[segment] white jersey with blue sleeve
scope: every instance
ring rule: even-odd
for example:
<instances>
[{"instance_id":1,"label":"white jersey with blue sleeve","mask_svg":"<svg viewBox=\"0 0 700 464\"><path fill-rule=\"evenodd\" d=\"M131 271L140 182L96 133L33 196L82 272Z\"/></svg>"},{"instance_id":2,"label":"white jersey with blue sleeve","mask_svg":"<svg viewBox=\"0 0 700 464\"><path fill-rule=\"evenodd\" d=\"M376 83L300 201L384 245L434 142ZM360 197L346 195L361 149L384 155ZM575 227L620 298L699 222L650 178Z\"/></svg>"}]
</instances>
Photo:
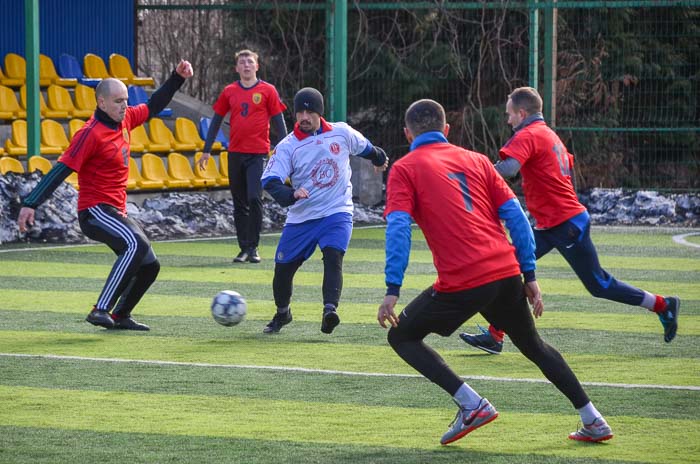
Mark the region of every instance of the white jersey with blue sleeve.
<instances>
[{"instance_id":1,"label":"white jersey with blue sleeve","mask_svg":"<svg viewBox=\"0 0 700 464\"><path fill-rule=\"evenodd\" d=\"M322 119L320 129L312 134L305 133L296 128L276 146L274 155L270 159L262 176L262 183L271 178L278 178L284 181L289 178L294 189L303 187L310 193L308 198L298 200L288 208L286 224L296 224L342 212L353 213L350 156L365 154L373 145L359 132L344 122L328 123Z\"/></svg>"}]
</instances>

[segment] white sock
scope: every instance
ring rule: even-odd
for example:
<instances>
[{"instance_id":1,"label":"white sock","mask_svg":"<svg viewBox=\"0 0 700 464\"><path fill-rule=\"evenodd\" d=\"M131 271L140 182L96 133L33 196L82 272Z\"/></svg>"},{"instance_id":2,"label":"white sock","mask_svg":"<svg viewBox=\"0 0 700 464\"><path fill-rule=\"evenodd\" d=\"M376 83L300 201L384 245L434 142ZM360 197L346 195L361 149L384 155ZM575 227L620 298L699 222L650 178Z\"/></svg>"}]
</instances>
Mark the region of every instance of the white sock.
<instances>
[{"instance_id":1,"label":"white sock","mask_svg":"<svg viewBox=\"0 0 700 464\"><path fill-rule=\"evenodd\" d=\"M602 418L602 416L592 403L589 401L586 405L579 409L578 410L583 424L588 425L592 424L597 418Z\"/></svg>"},{"instance_id":2,"label":"white sock","mask_svg":"<svg viewBox=\"0 0 700 464\"><path fill-rule=\"evenodd\" d=\"M644 296L640 306L645 308L651 311L653 311L655 304L656 300L656 296L646 291L644 291Z\"/></svg>"},{"instance_id":3,"label":"white sock","mask_svg":"<svg viewBox=\"0 0 700 464\"><path fill-rule=\"evenodd\" d=\"M453 397L456 403L462 407L468 409L475 409L478 407L482 397L466 383L463 383L461 387L457 391Z\"/></svg>"}]
</instances>

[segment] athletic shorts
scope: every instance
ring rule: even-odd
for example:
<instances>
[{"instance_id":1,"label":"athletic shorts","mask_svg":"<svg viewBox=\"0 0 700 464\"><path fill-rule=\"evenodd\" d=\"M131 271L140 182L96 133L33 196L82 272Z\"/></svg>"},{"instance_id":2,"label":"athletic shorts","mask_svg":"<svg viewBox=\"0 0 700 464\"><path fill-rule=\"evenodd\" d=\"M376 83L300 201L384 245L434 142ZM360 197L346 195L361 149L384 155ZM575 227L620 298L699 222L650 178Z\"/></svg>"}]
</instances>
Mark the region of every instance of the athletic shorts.
<instances>
[{"instance_id":1,"label":"athletic shorts","mask_svg":"<svg viewBox=\"0 0 700 464\"><path fill-rule=\"evenodd\" d=\"M494 325L503 328L508 332L534 332L534 322L524 292L522 278L518 275L489 283L472 289L448 293L435 291L431 286L409 303L399 315L398 329L411 334L420 340L432 332L446 337L451 335L463 324L478 312Z\"/></svg>"},{"instance_id":2,"label":"athletic shorts","mask_svg":"<svg viewBox=\"0 0 700 464\"><path fill-rule=\"evenodd\" d=\"M300 259L307 260L314 252L317 245L322 249L330 247L346 252L352 233L352 213L341 212L322 218L306 221L302 223L285 225L282 232L275 256L275 263L289 263Z\"/></svg>"}]
</instances>

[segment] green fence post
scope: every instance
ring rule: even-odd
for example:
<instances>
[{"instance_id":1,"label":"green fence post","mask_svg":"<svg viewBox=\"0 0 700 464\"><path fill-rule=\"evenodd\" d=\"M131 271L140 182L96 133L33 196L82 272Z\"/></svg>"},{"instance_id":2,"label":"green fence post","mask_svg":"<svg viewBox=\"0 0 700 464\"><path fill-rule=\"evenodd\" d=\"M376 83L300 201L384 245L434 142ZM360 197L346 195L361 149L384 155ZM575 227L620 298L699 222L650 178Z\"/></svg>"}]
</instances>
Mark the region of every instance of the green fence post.
<instances>
[{"instance_id":1,"label":"green fence post","mask_svg":"<svg viewBox=\"0 0 700 464\"><path fill-rule=\"evenodd\" d=\"M40 154L40 129L39 84L39 0L25 0L25 40L26 78L27 106L27 157Z\"/></svg>"},{"instance_id":2,"label":"green fence post","mask_svg":"<svg viewBox=\"0 0 700 464\"><path fill-rule=\"evenodd\" d=\"M538 0L528 0L529 18L529 87L538 88L538 82L539 78L538 73L539 51L538 33L539 27L539 11L537 7Z\"/></svg>"},{"instance_id":3,"label":"green fence post","mask_svg":"<svg viewBox=\"0 0 700 464\"><path fill-rule=\"evenodd\" d=\"M544 65L543 72L544 76L543 101L543 109L544 117L551 127L556 127L556 81L557 75L556 71L557 61L557 9L553 8L547 8L544 12L545 30L544 53ZM557 0L553 0L552 3L556 3Z\"/></svg>"}]
</instances>

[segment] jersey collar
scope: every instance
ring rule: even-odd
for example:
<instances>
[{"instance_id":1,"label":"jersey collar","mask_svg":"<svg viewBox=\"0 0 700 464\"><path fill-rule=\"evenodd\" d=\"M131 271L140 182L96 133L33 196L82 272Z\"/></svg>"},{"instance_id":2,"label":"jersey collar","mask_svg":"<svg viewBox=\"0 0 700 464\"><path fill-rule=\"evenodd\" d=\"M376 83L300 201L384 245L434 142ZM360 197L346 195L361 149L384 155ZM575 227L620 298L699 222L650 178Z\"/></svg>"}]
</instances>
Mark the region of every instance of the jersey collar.
<instances>
[{"instance_id":1,"label":"jersey collar","mask_svg":"<svg viewBox=\"0 0 700 464\"><path fill-rule=\"evenodd\" d=\"M435 143L448 143L447 139L443 133L439 131L430 131L421 134L415 138L411 144L410 149L412 151L419 147L423 145Z\"/></svg>"},{"instance_id":2,"label":"jersey collar","mask_svg":"<svg viewBox=\"0 0 700 464\"><path fill-rule=\"evenodd\" d=\"M260 79L257 79L251 86L247 87L244 85L243 84L241 80L238 80L237 82L240 88L244 90L249 90L255 87L260 83Z\"/></svg>"},{"instance_id":3,"label":"jersey collar","mask_svg":"<svg viewBox=\"0 0 700 464\"><path fill-rule=\"evenodd\" d=\"M316 131L312 133L308 133L304 132L299 128L299 124L295 122L294 129L294 133L296 137L299 141L303 140L308 137L314 135L312 136L318 135L322 133L332 131L332 126L326 122L324 118L320 118L321 123L320 128Z\"/></svg>"},{"instance_id":4,"label":"jersey collar","mask_svg":"<svg viewBox=\"0 0 700 464\"><path fill-rule=\"evenodd\" d=\"M94 114L95 118L96 119L104 124L110 128L115 130L119 128L120 123L115 121L105 112L101 109L97 108Z\"/></svg>"},{"instance_id":5,"label":"jersey collar","mask_svg":"<svg viewBox=\"0 0 700 464\"><path fill-rule=\"evenodd\" d=\"M538 112L531 115L524 119L519 125L512 129L515 133L516 132L526 127L535 122L541 121L544 122L544 118L542 113Z\"/></svg>"}]
</instances>

